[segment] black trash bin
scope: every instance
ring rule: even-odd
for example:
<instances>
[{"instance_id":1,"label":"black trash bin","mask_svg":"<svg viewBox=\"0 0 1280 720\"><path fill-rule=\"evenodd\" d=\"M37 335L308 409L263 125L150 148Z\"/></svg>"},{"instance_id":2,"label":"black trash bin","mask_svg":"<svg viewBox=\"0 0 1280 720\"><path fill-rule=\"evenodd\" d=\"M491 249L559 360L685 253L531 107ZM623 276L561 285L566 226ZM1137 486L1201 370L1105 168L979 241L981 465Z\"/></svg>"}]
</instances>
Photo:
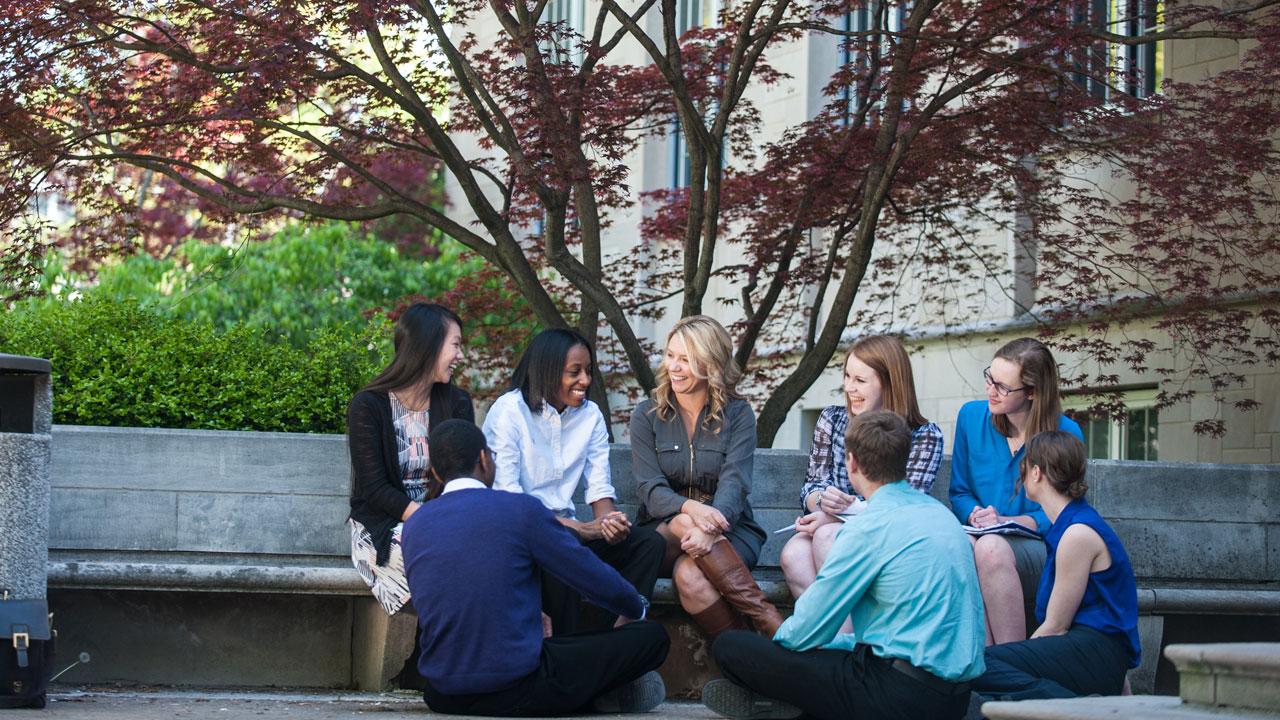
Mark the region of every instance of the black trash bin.
<instances>
[{"instance_id":1,"label":"black trash bin","mask_svg":"<svg viewBox=\"0 0 1280 720\"><path fill-rule=\"evenodd\" d=\"M0 354L0 707L44 706L44 695L52 665L53 644L47 608L47 574L52 403L49 362L45 359Z\"/></svg>"}]
</instances>

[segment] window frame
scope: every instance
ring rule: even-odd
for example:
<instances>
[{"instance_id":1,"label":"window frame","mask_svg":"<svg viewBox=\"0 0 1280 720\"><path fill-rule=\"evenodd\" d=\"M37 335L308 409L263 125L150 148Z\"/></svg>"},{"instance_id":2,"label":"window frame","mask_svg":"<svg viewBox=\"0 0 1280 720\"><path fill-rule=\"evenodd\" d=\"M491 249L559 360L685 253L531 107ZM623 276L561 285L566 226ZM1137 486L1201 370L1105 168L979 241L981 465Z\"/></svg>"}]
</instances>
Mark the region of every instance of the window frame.
<instances>
[{"instance_id":1,"label":"window frame","mask_svg":"<svg viewBox=\"0 0 1280 720\"><path fill-rule=\"evenodd\" d=\"M1127 415L1123 420L1111 416L1097 417L1085 416L1090 404L1090 391L1062 395L1062 410L1073 417L1085 435L1086 453L1089 459L1103 459L1129 461L1159 461L1159 416L1157 407L1158 389L1153 385L1119 390ZM1149 456L1154 450L1155 457L1129 458L1129 438L1132 413L1137 411L1142 411L1148 414L1143 426L1150 428L1154 417L1155 435L1144 441ZM1108 428L1107 451L1106 457L1096 457L1091 451L1091 425L1104 422Z\"/></svg>"}]
</instances>

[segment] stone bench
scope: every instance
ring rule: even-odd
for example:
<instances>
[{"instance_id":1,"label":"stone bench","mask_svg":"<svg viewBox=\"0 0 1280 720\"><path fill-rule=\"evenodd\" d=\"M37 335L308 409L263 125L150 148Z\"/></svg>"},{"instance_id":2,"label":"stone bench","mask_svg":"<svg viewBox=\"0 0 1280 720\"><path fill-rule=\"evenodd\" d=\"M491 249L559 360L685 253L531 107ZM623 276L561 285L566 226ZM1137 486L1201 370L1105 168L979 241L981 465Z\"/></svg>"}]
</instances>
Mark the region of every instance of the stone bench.
<instances>
[{"instance_id":1,"label":"stone bench","mask_svg":"<svg viewBox=\"0 0 1280 720\"><path fill-rule=\"evenodd\" d=\"M96 659L64 676L70 682L108 681L216 685L287 685L376 688L395 671L412 643L410 617L385 618L351 567L345 524L350 475L343 436L54 426L49 580L51 601L67 653L89 650ZM1125 540L1140 579L1145 646L1160 648L1169 617L1280 617L1280 467L1092 462L1092 499ZM769 531L790 524L798 513L798 493L808 458L799 451L759 450L751 499L759 522ZM669 580L659 583L655 616L668 624L676 650L667 672L672 690L691 694L711 672L703 639L678 610ZM791 601L776 563L786 535L770 535L756 573L763 589L785 609ZM635 510L628 446L617 445L611 457L615 483L626 511ZM947 463L932 494L946 501ZM1138 689L1150 688L1154 665L1133 682ZM1197 511L1190 518L1188 498L1197 498Z\"/></svg>"}]
</instances>

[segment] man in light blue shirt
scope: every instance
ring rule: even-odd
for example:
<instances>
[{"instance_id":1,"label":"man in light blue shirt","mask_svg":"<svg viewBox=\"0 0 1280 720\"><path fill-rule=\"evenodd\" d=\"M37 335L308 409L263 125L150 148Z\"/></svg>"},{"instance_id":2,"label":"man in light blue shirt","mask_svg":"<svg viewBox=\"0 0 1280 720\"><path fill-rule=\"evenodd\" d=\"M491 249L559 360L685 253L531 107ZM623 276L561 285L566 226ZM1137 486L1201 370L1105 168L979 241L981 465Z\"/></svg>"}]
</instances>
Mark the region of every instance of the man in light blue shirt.
<instances>
[{"instance_id":1,"label":"man in light blue shirt","mask_svg":"<svg viewBox=\"0 0 1280 720\"><path fill-rule=\"evenodd\" d=\"M982 674L985 631L982 601L969 542L955 517L941 503L908 487L903 479L912 436L903 418L889 411L877 411L858 415L846 429L846 467L854 489L868 500L868 507L841 530L814 584L797 601L794 614L779 629L772 641L740 630L723 634L713 647L714 657L727 679L712 681L704 688L703 699L710 708L728 717L786 718L804 715L819 718L962 718L968 707L969 681ZM853 634L837 634L845 618L852 618Z\"/></svg>"}]
</instances>

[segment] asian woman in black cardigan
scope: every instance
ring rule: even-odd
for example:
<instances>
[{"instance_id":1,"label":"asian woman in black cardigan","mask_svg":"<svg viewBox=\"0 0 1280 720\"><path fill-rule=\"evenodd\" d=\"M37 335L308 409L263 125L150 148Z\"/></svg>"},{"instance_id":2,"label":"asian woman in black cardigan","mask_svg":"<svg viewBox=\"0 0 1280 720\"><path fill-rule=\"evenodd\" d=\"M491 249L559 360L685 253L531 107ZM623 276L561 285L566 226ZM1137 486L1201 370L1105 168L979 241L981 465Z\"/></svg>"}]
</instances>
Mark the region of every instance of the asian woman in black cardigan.
<instances>
[{"instance_id":1,"label":"asian woman in black cardigan","mask_svg":"<svg viewBox=\"0 0 1280 720\"><path fill-rule=\"evenodd\" d=\"M428 429L454 417L474 422L474 410L469 395L451 383L455 365L463 359L461 321L453 312L438 304L416 303L406 308L396 322L394 338L395 354L390 364L350 401L347 422L352 484L348 522L351 534L353 564L387 614L395 614L410 600L399 542L403 521L442 489L429 475L430 461L427 450ZM418 651L416 647L396 680L401 687L416 687L419 681L416 669Z\"/></svg>"}]
</instances>

